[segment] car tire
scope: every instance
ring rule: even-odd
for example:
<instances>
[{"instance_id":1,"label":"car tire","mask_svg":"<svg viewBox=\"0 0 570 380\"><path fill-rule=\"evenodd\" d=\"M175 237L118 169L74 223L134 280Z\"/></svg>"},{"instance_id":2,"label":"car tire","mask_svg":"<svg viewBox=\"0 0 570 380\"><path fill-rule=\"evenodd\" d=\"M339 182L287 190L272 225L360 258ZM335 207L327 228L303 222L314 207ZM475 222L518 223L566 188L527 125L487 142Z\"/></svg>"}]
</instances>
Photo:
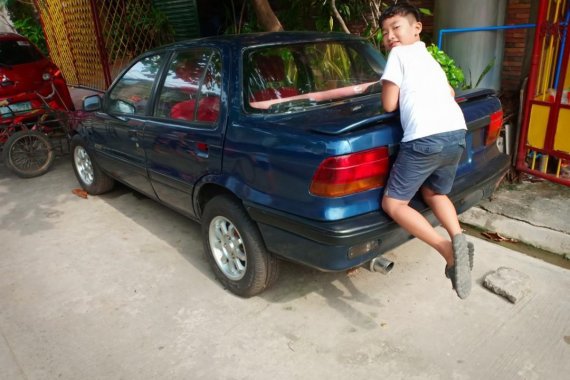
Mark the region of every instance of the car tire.
<instances>
[{"instance_id":1,"label":"car tire","mask_svg":"<svg viewBox=\"0 0 570 380\"><path fill-rule=\"evenodd\" d=\"M55 153L48 137L42 133L35 131L18 131L11 135L6 142L3 148L3 157L6 167L19 177L24 178L30 178L40 176L46 173L50 168L55 158Z\"/></svg>"},{"instance_id":2,"label":"car tire","mask_svg":"<svg viewBox=\"0 0 570 380\"><path fill-rule=\"evenodd\" d=\"M72 139L71 143L72 161L73 168L77 179L83 189L92 195L98 195L110 191L114 185L114 180L102 171L90 153L82 137L76 134Z\"/></svg>"},{"instance_id":3,"label":"car tire","mask_svg":"<svg viewBox=\"0 0 570 380\"><path fill-rule=\"evenodd\" d=\"M202 218L202 231L205 253L209 263L217 279L234 294L245 298L257 295L269 287L277 280L279 271L279 260L267 251L256 223L252 220L239 202L229 195L221 195L213 198L206 204Z\"/></svg>"}]
</instances>

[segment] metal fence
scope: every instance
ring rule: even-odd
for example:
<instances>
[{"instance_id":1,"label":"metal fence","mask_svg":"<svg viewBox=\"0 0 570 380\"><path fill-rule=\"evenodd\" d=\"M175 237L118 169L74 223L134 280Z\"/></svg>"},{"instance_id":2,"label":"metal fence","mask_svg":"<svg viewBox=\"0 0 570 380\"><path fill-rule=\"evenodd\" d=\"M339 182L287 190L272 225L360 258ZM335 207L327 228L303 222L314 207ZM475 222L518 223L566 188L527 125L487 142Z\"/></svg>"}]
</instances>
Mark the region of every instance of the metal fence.
<instances>
[{"instance_id":1,"label":"metal fence","mask_svg":"<svg viewBox=\"0 0 570 380\"><path fill-rule=\"evenodd\" d=\"M534 42L533 57L526 100L524 106L524 115L517 158L517 169L552 181L570 186L570 101L569 97L570 87L570 27L570 0L541 0L537 17L537 29Z\"/></svg>"},{"instance_id":2,"label":"metal fence","mask_svg":"<svg viewBox=\"0 0 570 380\"><path fill-rule=\"evenodd\" d=\"M153 47L174 41L174 33L165 15L154 7L151 0L34 0L40 15L51 58L59 67L69 85L101 90L106 89L115 77L132 58Z\"/></svg>"}]
</instances>

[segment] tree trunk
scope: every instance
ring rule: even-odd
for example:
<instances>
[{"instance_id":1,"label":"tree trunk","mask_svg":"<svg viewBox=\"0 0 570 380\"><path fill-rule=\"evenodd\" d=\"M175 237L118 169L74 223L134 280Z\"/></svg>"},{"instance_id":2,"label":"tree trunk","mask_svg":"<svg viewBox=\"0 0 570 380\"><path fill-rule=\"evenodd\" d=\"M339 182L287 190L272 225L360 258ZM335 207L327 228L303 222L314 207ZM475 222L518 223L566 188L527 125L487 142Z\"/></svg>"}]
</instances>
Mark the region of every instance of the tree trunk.
<instances>
[{"instance_id":1,"label":"tree trunk","mask_svg":"<svg viewBox=\"0 0 570 380\"><path fill-rule=\"evenodd\" d=\"M268 1L269 0L252 0L253 7L254 7L257 18L259 24L264 30L269 31L283 31L283 27L273 11Z\"/></svg>"},{"instance_id":2,"label":"tree trunk","mask_svg":"<svg viewBox=\"0 0 570 380\"><path fill-rule=\"evenodd\" d=\"M349 34L351 33L345 23L336 6L336 0L332 0L331 2L331 6L333 13L335 17L339 23L341 27L345 33Z\"/></svg>"}]
</instances>

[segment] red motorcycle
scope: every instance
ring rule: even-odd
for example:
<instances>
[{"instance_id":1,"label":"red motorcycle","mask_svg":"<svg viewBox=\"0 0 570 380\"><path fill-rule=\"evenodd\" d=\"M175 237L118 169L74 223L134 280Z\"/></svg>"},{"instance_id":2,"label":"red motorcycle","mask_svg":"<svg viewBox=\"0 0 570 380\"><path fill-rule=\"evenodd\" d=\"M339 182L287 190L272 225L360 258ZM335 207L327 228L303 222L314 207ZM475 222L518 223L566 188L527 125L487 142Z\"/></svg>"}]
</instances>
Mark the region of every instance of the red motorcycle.
<instances>
[{"instance_id":1,"label":"red motorcycle","mask_svg":"<svg viewBox=\"0 0 570 380\"><path fill-rule=\"evenodd\" d=\"M5 165L16 175L23 178L29 178L42 175L48 171L53 163L57 152L64 153L69 151L69 121L73 111L66 85L60 72L56 71L50 79L51 83L51 92L43 96L39 91L24 92L0 100L0 145L3 146L2 152Z\"/></svg>"}]
</instances>

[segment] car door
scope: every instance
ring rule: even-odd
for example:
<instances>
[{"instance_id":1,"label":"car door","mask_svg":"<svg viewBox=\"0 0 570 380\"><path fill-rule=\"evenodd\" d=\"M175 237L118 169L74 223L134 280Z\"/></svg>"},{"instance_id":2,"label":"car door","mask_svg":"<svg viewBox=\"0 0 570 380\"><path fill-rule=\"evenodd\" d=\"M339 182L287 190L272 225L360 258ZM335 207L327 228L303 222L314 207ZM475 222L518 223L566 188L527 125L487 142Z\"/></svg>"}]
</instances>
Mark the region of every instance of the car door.
<instances>
[{"instance_id":1,"label":"car door","mask_svg":"<svg viewBox=\"0 0 570 380\"><path fill-rule=\"evenodd\" d=\"M103 112L98 112L96 116L98 119L90 136L94 144L95 151L102 166L115 177L143 193L154 198L156 197L147 175L145 151L142 144L145 122L150 111L151 95L155 87L166 53L148 55L135 62L114 84L105 96Z\"/></svg>"},{"instance_id":2,"label":"car door","mask_svg":"<svg viewBox=\"0 0 570 380\"><path fill-rule=\"evenodd\" d=\"M222 55L219 49L208 47L199 47L180 50L174 53L165 71L164 79L157 92L153 116L147 123L144 136L148 170L151 183L159 199L187 215L195 216L192 201L192 192L195 184L204 174L221 172L221 162L222 129L226 118L227 108L222 100Z\"/></svg>"}]
</instances>

